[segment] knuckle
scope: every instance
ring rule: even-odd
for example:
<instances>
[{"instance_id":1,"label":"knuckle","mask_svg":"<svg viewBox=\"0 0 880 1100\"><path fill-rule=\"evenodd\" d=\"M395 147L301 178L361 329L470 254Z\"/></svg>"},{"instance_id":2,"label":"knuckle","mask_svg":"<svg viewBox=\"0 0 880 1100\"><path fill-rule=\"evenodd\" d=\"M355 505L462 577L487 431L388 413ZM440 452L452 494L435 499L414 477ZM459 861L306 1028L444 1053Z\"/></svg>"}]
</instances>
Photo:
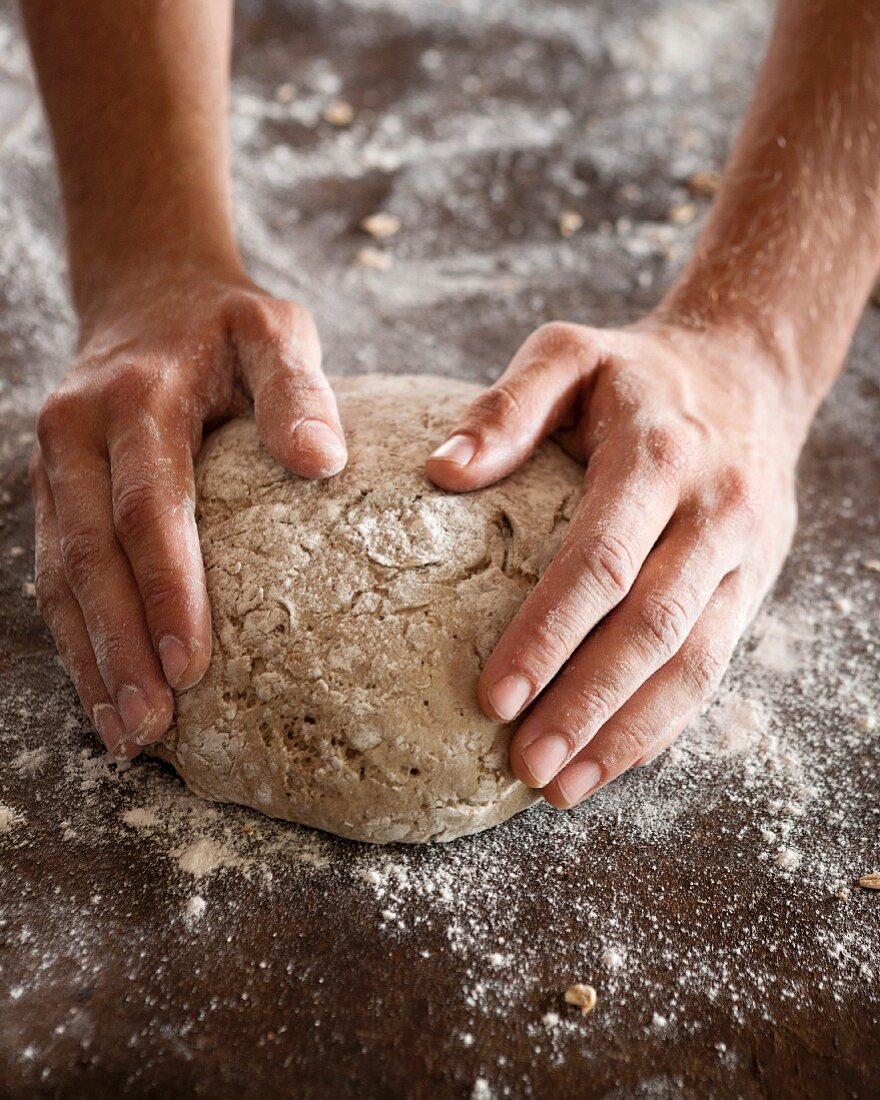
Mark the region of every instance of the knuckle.
<instances>
[{"instance_id":1,"label":"knuckle","mask_svg":"<svg viewBox=\"0 0 880 1100\"><path fill-rule=\"evenodd\" d=\"M159 515L160 505L154 485L145 480L131 479L114 489L113 510L114 527L124 543L135 540L154 525Z\"/></svg>"},{"instance_id":2,"label":"knuckle","mask_svg":"<svg viewBox=\"0 0 880 1100\"><path fill-rule=\"evenodd\" d=\"M60 541L62 558L67 579L74 591L79 591L93 578L103 564L106 554L101 536L95 528L88 526L72 527L62 533Z\"/></svg>"},{"instance_id":3,"label":"knuckle","mask_svg":"<svg viewBox=\"0 0 880 1100\"><path fill-rule=\"evenodd\" d=\"M127 362L116 367L107 381L105 393L111 404L124 406L147 397L149 392L149 387L143 372L133 363Z\"/></svg>"},{"instance_id":4,"label":"knuckle","mask_svg":"<svg viewBox=\"0 0 880 1100\"><path fill-rule=\"evenodd\" d=\"M125 361L113 369L104 386L104 399L112 415L123 415L135 410L139 412L154 403L157 395L161 392L167 380L167 372L159 366L152 370L131 361Z\"/></svg>"},{"instance_id":5,"label":"knuckle","mask_svg":"<svg viewBox=\"0 0 880 1100\"><path fill-rule=\"evenodd\" d=\"M721 683L728 664L727 657L710 644L704 642L693 647L692 651L686 655L685 668L687 678L696 695L702 698L714 692Z\"/></svg>"},{"instance_id":6,"label":"knuckle","mask_svg":"<svg viewBox=\"0 0 880 1100\"><path fill-rule=\"evenodd\" d=\"M665 656L677 651L686 640L689 630L691 618L685 603L669 593L649 595L643 602L639 610L639 621L641 629L651 642L658 646Z\"/></svg>"},{"instance_id":7,"label":"knuckle","mask_svg":"<svg viewBox=\"0 0 880 1100\"><path fill-rule=\"evenodd\" d=\"M572 651L568 629L555 617L545 616L533 626L530 650L534 664L541 667L539 679L543 680L548 669L558 669Z\"/></svg>"},{"instance_id":8,"label":"knuckle","mask_svg":"<svg viewBox=\"0 0 880 1100\"><path fill-rule=\"evenodd\" d=\"M573 323L558 321L551 321L540 326L533 335L532 351L542 358L553 358L574 350L581 354L589 345L589 329Z\"/></svg>"},{"instance_id":9,"label":"knuckle","mask_svg":"<svg viewBox=\"0 0 880 1100\"><path fill-rule=\"evenodd\" d=\"M56 392L47 399L38 416L36 430L41 450L48 455L54 453L57 448L69 435L78 418L79 401L69 393Z\"/></svg>"},{"instance_id":10,"label":"knuckle","mask_svg":"<svg viewBox=\"0 0 880 1100\"><path fill-rule=\"evenodd\" d=\"M635 762L650 752L652 747L658 738L657 731L641 718L631 717L616 736L615 753L619 768Z\"/></svg>"},{"instance_id":11,"label":"knuckle","mask_svg":"<svg viewBox=\"0 0 880 1100\"><path fill-rule=\"evenodd\" d=\"M577 726L571 732L572 739L578 748L586 741L587 737L606 721L613 710L613 691L594 680L572 684L572 698L577 714Z\"/></svg>"},{"instance_id":12,"label":"knuckle","mask_svg":"<svg viewBox=\"0 0 880 1100\"><path fill-rule=\"evenodd\" d=\"M634 556L625 541L609 534L604 534L581 544L580 549L583 564L587 572L587 584L598 583L604 593L616 602L622 599L628 592L635 578L637 570Z\"/></svg>"},{"instance_id":13,"label":"knuckle","mask_svg":"<svg viewBox=\"0 0 880 1100\"><path fill-rule=\"evenodd\" d=\"M291 300L277 299L262 295L255 295L247 298L236 319L248 337L266 342L281 340L285 342L295 332L298 341L312 342L318 340L317 326L309 310L299 303Z\"/></svg>"},{"instance_id":14,"label":"knuckle","mask_svg":"<svg viewBox=\"0 0 880 1100\"><path fill-rule=\"evenodd\" d=\"M691 448L684 432L671 426L654 424L647 428L643 437L643 444L652 467L666 479L677 482L686 470L690 462Z\"/></svg>"},{"instance_id":15,"label":"knuckle","mask_svg":"<svg viewBox=\"0 0 880 1100\"><path fill-rule=\"evenodd\" d=\"M751 523L757 515L757 495L755 482L749 470L742 465L730 465L721 473L720 500L722 511L735 520L740 522Z\"/></svg>"},{"instance_id":16,"label":"knuckle","mask_svg":"<svg viewBox=\"0 0 880 1100\"><path fill-rule=\"evenodd\" d=\"M35 589L37 606L40 613L48 624L54 623L67 600L65 580L57 569L39 568L35 577Z\"/></svg>"},{"instance_id":17,"label":"knuckle","mask_svg":"<svg viewBox=\"0 0 880 1100\"><path fill-rule=\"evenodd\" d=\"M146 478L130 478L118 486L114 486L113 503L113 518L115 530L124 544L135 543L156 526L172 508L173 504L167 494L163 494L153 480Z\"/></svg>"},{"instance_id":18,"label":"knuckle","mask_svg":"<svg viewBox=\"0 0 880 1100\"><path fill-rule=\"evenodd\" d=\"M501 426L512 419L519 419L523 412L522 402L512 387L504 383L498 383L477 397L470 407L469 418L481 426L493 428Z\"/></svg>"}]
</instances>

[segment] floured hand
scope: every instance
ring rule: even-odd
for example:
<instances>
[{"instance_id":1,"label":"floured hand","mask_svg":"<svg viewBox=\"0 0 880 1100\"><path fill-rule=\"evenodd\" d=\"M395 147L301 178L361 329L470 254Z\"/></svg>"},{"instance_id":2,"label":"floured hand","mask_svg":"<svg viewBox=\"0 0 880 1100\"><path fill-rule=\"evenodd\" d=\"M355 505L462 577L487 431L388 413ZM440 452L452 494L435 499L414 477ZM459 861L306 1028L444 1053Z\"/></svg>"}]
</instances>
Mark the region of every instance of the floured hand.
<instances>
[{"instance_id":1,"label":"floured hand","mask_svg":"<svg viewBox=\"0 0 880 1100\"><path fill-rule=\"evenodd\" d=\"M523 463L542 439L553 432L572 453L587 460L584 497L557 556L488 659L478 686L485 713L509 721L530 707L512 742L511 763L518 777L558 808L569 808L634 764L645 763L671 743L719 683L737 641L781 568L795 525L794 469L807 419L786 399L782 373L769 354L732 332L701 332L650 321L628 329L608 331L561 323L547 325L529 338L499 382L474 402L450 437L428 460L428 475L441 487L463 492L495 482Z\"/></svg>"},{"instance_id":2,"label":"floured hand","mask_svg":"<svg viewBox=\"0 0 880 1100\"><path fill-rule=\"evenodd\" d=\"M209 609L194 513L193 457L199 448L204 424L231 415L253 401L258 429L269 451L288 468L305 477L325 477L340 471L348 457L334 398L320 368L320 344L312 318L301 305L273 299L246 280L169 282L121 303L117 295L111 315L94 323L74 366L42 409L30 472L36 507L36 588L39 603L81 699L107 747L117 755L130 757L165 733L174 711L171 690L195 684L209 665L211 643Z\"/></svg>"}]
</instances>

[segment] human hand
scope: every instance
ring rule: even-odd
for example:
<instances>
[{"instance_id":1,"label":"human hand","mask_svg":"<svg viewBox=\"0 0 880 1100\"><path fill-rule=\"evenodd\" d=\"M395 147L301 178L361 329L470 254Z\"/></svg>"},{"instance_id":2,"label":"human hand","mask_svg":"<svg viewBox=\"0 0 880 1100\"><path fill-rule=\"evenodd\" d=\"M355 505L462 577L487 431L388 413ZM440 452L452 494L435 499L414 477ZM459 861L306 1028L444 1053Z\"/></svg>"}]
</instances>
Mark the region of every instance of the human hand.
<instances>
[{"instance_id":1,"label":"human hand","mask_svg":"<svg viewBox=\"0 0 880 1100\"><path fill-rule=\"evenodd\" d=\"M651 318L635 326L611 332L561 322L544 326L527 340L501 379L470 406L449 438L427 461L427 474L442 488L465 492L493 483L521 465L543 438L553 433L571 454L587 460L584 496L555 558L487 660L477 688L482 709L490 716L510 721L530 706L511 743L511 764L517 776L558 808L569 808L633 765L647 763L673 741L719 684L737 642L782 566L795 525L794 469L810 413L772 354L755 339L729 330L697 331Z\"/></svg>"},{"instance_id":2,"label":"human hand","mask_svg":"<svg viewBox=\"0 0 880 1100\"><path fill-rule=\"evenodd\" d=\"M204 424L242 411L251 400L260 434L273 457L295 473L311 478L335 475L348 458L333 395L321 370L319 337L309 312L297 303L275 300L242 277L227 279L185 279L128 295L117 293L107 316L92 316L87 339L72 368L40 413L30 474L36 509L36 587L38 602L83 704L110 752L130 758L167 731L174 710L171 688L186 689L198 681L208 666L211 648L210 614L194 512L193 458L199 448Z\"/></svg>"}]
</instances>

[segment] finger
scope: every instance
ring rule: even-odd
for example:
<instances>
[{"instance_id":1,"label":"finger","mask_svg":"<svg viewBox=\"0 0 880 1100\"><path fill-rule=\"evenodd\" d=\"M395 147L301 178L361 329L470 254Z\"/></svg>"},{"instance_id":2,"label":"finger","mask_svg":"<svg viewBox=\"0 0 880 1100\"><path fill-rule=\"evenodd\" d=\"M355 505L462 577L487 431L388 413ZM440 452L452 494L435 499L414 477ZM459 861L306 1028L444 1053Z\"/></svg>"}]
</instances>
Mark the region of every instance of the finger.
<instances>
[{"instance_id":1,"label":"finger","mask_svg":"<svg viewBox=\"0 0 880 1100\"><path fill-rule=\"evenodd\" d=\"M138 588L152 642L170 687L188 689L204 675L210 658L211 644L210 612L195 516L195 492L192 459L196 433L169 422L162 431L148 413L140 417L123 419L109 429L108 443L112 481L113 517L116 534L126 554Z\"/></svg>"},{"instance_id":2,"label":"finger","mask_svg":"<svg viewBox=\"0 0 880 1100\"><path fill-rule=\"evenodd\" d=\"M674 740L718 687L749 617L744 573L738 571L729 575L720 586L677 655L650 678L630 700L606 723L589 744L542 792L549 803L559 809L570 808L638 762L655 755Z\"/></svg>"},{"instance_id":3,"label":"finger","mask_svg":"<svg viewBox=\"0 0 880 1100\"><path fill-rule=\"evenodd\" d=\"M443 488L454 490L472 490L495 482L521 465L546 436L556 429L576 403L579 391L598 366L602 354L598 334L581 326L555 323L541 328L527 340L498 381L471 404L446 440L427 460L426 471L430 479Z\"/></svg>"},{"instance_id":4,"label":"finger","mask_svg":"<svg viewBox=\"0 0 880 1100\"><path fill-rule=\"evenodd\" d=\"M95 445L69 429L64 444L48 454L41 443L56 509L61 551L66 578L83 616L98 667L108 691L125 724L127 741L140 746L158 739L167 729L173 713L173 700L148 632L140 595L127 560L117 540L113 524L112 501L109 465Z\"/></svg>"},{"instance_id":5,"label":"finger","mask_svg":"<svg viewBox=\"0 0 880 1100\"><path fill-rule=\"evenodd\" d=\"M331 476L341 471L347 462L347 451L334 395L321 369L321 351L316 329L309 313L294 303L261 299L238 306L232 318L231 330L245 383L254 403L255 418L261 437L272 455L287 468L303 477L320 478Z\"/></svg>"},{"instance_id":6,"label":"finger","mask_svg":"<svg viewBox=\"0 0 880 1100\"><path fill-rule=\"evenodd\" d=\"M522 781L533 787L545 787L570 759L586 745L598 731L655 671L667 663L680 649L724 577L742 560L743 540L737 531L714 525L709 537L702 522L694 518L681 518L672 525L667 535L648 557L628 596L579 648L560 677L551 686L518 729L511 747L511 764Z\"/></svg>"},{"instance_id":7,"label":"finger","mask_svg":"<svg viewBox=\"0 0 880 1100\"><path fill-rule=\"evenodd\" d=\"M626 596L652 548L672 516L678 503L678 491L671 479L657 477L643 451L609 443L596 449L587 468L584 494L557 555L502 636L486 664L479 681L479 699L487 715L510 721L549 683L595 625Z\"/></svg>"},{"instance_id":8,"label":"finger","mask_svg":"<svg viewBox=\"0 0 880 1100\"><path fill-rule=\"evenodd\" d=\"M39 455L35 454L30 467L30 475L35 505L35 583L38 606L53 636L63 665L70 676L81 701L108 750L115 755L129 757L138 750L125 746L125 727L119 714L112 702L97 666L84 620L67 582L62 561L56 514L49 483Z\"/></svg>"}]
</instances>

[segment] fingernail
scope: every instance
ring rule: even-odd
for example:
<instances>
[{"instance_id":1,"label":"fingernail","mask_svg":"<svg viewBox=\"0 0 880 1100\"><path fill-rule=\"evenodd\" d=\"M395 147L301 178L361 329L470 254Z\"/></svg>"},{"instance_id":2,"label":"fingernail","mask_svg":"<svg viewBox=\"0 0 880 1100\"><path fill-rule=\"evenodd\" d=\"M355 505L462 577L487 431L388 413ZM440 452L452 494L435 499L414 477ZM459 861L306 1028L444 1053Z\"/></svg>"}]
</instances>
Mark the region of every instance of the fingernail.
<instances>
[{"instance_id":1,"label":"fingernail","mask_svg":"<svg viewBox=\"0 0 880 1100\"><path fill-rule=\"evenodd\" d=\"M600 768L592 761L586 760L572 763L557 783L561 796L570 808L581 801L599 782L601 778Z\"/></svg>"},{"instance_id":2,"label":"fingernail","mask_svg":"<svg viewBox=\"0 0 880 1100\"><path fill-rule=\"evenodd\" d=\"M568 739L558 734L551 734L540 738L528 746L522 753L522 758L537 787L544 787L554 778L564 764L570 753L571 748Z\"/></svg>"},{"instance_id":3,"label":"fingernail","mask_svg":"<svg viewBox=\"0 0 880 1100\"><path fill-rule=\"evenodd\" d=\"M190 662L190 655L179 640L171 635L165 635L159 643L158 648L161 663L167 680L170 686L174 687L179 684Z\"/></svg>"},{"instance_id":4,"label":"fingernail","mask_svg":"<svg viewBox=\"0 0 880 1100\"><path fill-rule=\"evenodd\" d=\"M517 716L531 695L534 689L531 681L521 674L513 673L505 676L498 680L487 690L487 694L494 710L502 719L509 721Z\"/></svg>"},{"instance_id":5,"label":"fingernail","mask_svg":"<svg viewBox=\"0 0 880 1100\"><path fill-rule=\"evenodd\" d=\"M300 423L294 431L294 442L298 449L319 454L326 460L327 477L340 471L347 461L347 451L335 431L327 423L313 419L309 419Z\"/></svg>"},{"instance_id":6,"label":"fingernail","mask_svg":"<svg viewBox=\"0 0 880 1100\"><path fill-rule=\"evenodd\" d=\"M118 709L124 723L127 740L134 740L150 715L150 711L145 697L139 688L133 685L123 685L119 690L117 697Z\"/></svg>"},{"instance_id":7,"label":"fingernail","mask_svg":"<svg viewBox=\"0 0 880 1100\"><path fill-rule=\"evenodd\" d=\"M470 436L458 434L452 436L434 451L430 457L454 463L463 466L467 465L475 455L477 448L476 440Z\"/></svg>"},{"instance_id":8,"label":"fingernail","mask_svg":"<svg viewBox=\"0 0 880 1100\"><path fill-rule=\"evenodd\" d=\"M104 744L111 753L118 754L122 742L125 737L126 732L124 724L116 708L107 702L95 706L93 710L93 721Z\"/></svg>"}]
</instances>

